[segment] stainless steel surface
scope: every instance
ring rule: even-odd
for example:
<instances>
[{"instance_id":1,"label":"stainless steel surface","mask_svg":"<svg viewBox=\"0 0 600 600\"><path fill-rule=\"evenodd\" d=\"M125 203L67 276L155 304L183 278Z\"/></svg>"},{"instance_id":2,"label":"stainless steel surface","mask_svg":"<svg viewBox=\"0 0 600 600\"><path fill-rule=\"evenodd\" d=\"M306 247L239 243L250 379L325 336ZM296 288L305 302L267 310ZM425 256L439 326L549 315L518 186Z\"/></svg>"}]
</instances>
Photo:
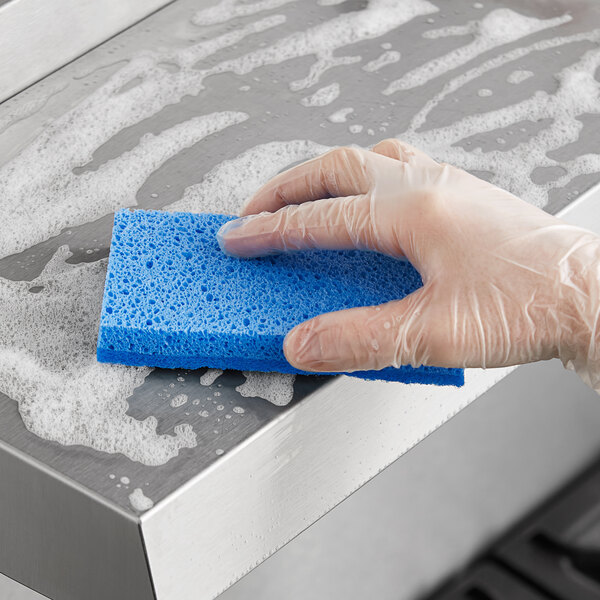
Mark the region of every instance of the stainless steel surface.
<instances>
[{"instance_id":1,"label":"stainless steel surface","mask_svg":"<svg viewBox=\"0 0 600 600\"><path fill-rule=\"evenodd\" d=\"M310 598L334 600L361 600L368 597L380 600L420 600L482 552L513 525L598 458L600 451L600 405L597 395L574 374L566 372L558 360L521 366L481 397L220 596L218 600L245 600L249 598L299 600Z\"/></svg>"},{"instance_id":2,"label":"stainless steel surface","mask_svg":"<svg viewBox=\"0 0 600 600\"><path fill-rule=\"evenodd\" d=\"M153 593L137 519L75 483L60 477L44 466L2 443L0 454L0 471L3 480L0 487L1 537L0 563L2 572L34 589L40 590L51 599L80 600L87 598L129 598L133 600L149 600Z\"/></svg>"},{"instance_id":3,"label":"stainless steel surface","mask_svg":"<svg viewBox=\"0 0 600 600\"><path fill-rule=\"evenodd\" d=\"M41 0L5 0L0 3L0 102L13 95L60 67L163 6L172 0L54 0L48 3Z\"/></svg>"},{"instance_id":4,"label":"stainless steel surface","mask_svg":"<svg viewBox=\"0 0 600 600\"><path fill-rule=\"evenodd\" d=\"M220 404L244 408L244 416L220 422L213 408L209 419L169 406L162 391L185 392L190 398L207 395L196 374L155 370L128 400L128 414L139 420L156 416L160 433L172 433L177 423L191 423L199 443L161 466L147 466L118 454L107 454L82 446L65 446L39 438L24 427L15 402L0 395L0 439L23 468L14 470L10 484L17 489L33 486L38 473L25 466L36 460L42 477L52 477L60 489L75 481L77 491L65 496L69 522L54 534L54 543L92 557L101 541L79 521L78 505L92 497L118 531L131 532L130 521L139 522L158 600L211 598L304 529L505 375L509 370L469 371L464 390L363 382L348 378L298 378L293 403L282 409L257 398L243 399L234 388L244 380L239 373L227 373L219 382ZM293 93L287 83L307 75L307 58L292 61L268 65L242 76L227 72L211 76L200 93L189 95L109 137L76 172L92 177L99 167L124 156L147 133L159 133L190 118L217 110L243 110L250 115L245 123L213 134L169 159L150 175L135 195L139 206L157 208L170 205L217 164L261 143L302 138L321 144L371 144L376 139L366 130L356 134L326 118L341 106L351 106L371 124L393 123L376 130L379 138L399 132L439 84L427 85L394 104L383 102L380 92L388 78L385 73L369 73L353 62L324 75L322 84L338 81L345 92L334 105L306 109L298 100L314 90ZM4 162L17 155L50 121L66 112L100 86L133 57L159 46L177 48L227 31L231 23L199 29L189 23L195 9L212 3L179 0L0 106L0 154ZM0 261L0 277L29 281L36 277L61 245L67 244L73 253L70 263L94 262L108 254L111 215L73 227ZM291 2L276 9L287 20L253 38L219 50L220 62L263 44L268 46L292 31L301 30L363 7L363 3L349 0L339 5L327 6ZM381 43L390 43L403 54L403 71L452 48L456 39L423 40L420 34L430 26L422 16L402 27L351 47L365 62L379 56ZM56 591L62 571L18 569L9 553L44 564L44 544L36 546L32 536L16 539L13 549L0 545L0 570L43 592ZM540 53L533 53L519 63L537 71L536 86L553 89L556 64ZM583 190L599 180L597 174L584 176L552 194L549 208L553 213L566 206L576 190ZM571 33L600 25L600 14L594 3L580 3L586 10L563 29ZM455 2L443 9L444 24L463 23L476 16L471 2ZM530 2L518 4L525 13L545 18L562 14L569 3ZM134 487L141 487L156 505L138 519L127 498ZM149 578L139 566L136 591L110 589L113 599L148 593ZM480 112L482 99L470 90L458 104L464 114ZM457 108L437 110L430 118L436 127L453 121ZM576 146L577 155L595 151L595 137L589 133ZM565 45L560 62L576 56L590 43ZM18 521L23 517L14 500L0 518ZM108 591L99 583L85 598L102 600ZM503 89L502 101L509 104L524 91ZM90 532L86 549L78 546L79 529ZM234 21L234 30L270 12ZM47 503L31 508L43 514L50 509ZM488 8L517 4L493 2ZM3 126L3 118L21 110ZM532 132L515 133L525 140ZM131 484L116 483L125 475ZM598 124L592 121L588 128L591 133ZM64 594L78 592L76 584ZM552 35L542 32L531 39Z\"/></svg>"},{"instance_id":5,"label":"stainless steel surface","mask_svg":"<svg viewBox=\"0 0 600 600\"><path fill-rule=\"evenodd\" d=\"M5 600L44 600L48 597L40 595L36 592L1 574L0 575L0 596Z\"/></svg>"}]
</instances>

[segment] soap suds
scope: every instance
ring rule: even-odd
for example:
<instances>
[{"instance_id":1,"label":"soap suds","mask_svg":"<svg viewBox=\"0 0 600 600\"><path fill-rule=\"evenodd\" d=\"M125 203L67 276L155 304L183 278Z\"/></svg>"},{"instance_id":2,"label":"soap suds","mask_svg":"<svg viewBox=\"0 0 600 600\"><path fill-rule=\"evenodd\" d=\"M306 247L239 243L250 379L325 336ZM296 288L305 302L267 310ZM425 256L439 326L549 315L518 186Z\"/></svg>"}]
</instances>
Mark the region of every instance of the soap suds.
<instances>
[{"instance_id":1,"label":"soap suds","mask_svg":"<svg viewBox=\"0 0 600 600\"><path fill-rule=\"evenodd\" d=\"M295 374L266 373L254 372L242 372L246 379L244 383L235 388L243 397L256 397L264 399L278 406L285 406L292 400L294 389Z\"/></svg>"},{"instance_id":2,"label":"soap suds","mask_svg":"<svg viewBox=\"0 0 600 600\"><path fill-rule=\"evenodd\" d=\"M213 384L216 379L222 375L223 371L219 369L207 369L207 371L200 377L200 381L201 385L205 386L209 386Z\"/></svg>"},{"instance_id":3,"label":"soap suds","mask_svg":"<svg viewBox=\"0 0 600 600\"><path fill-rule=\"evenodd\" d=\"M351 133L356 134L362 132L363 128L363 125L357 124L352 124L354 125L350 125L348 128Z\"/></svg>"},{"instance_id":4,"label":"soap suds","mask_svg":"<svg viewBox=\"0 0 600 600\"><path fill-rule=\"evenodd\" d=\"M152 416L140 422L126 414L128 407L126 400L143 382L150 369L101 364L96 361L96 341L107 260L71 265L64 262L71 254L62 246L40 275L32 281L12 281L0 278L0 378L0 391L17 402L20 414L27 429L42 438L66 445L80 444L104 452L121 453L133 460L149 465L163 464L178 454L181 448L190 448L196 446L196 436L189 424L175 426L175 435L157 435L157 420ZM43 288L37 293L30 293L30 288Z\"/></svg>"},{"instance_id":5,"label":"soap suds","mask_svg":"<svg viewBox=\"0 0 600 600\"><path fill-rule=\"evenodd\" d=\"M343 123L347 121L348 115L355 111L352 107L347 107L339 110L330 115L327 119L332 123Z\"/></svg>"},{"instance_id":6,"label":"soap suds","mask_svg":"<svg viewBox=\"0 0 600 600\"><path fill-rule=\"evenodd\" d=\"M380 55L379 57L367 63L362 67L364 71L371 72L375 72L388 65L393 64L399 61L401 57L401 53L397 51L389 50Z\"/></svg>"},{"instance_id":7,"label":"soap suds","mask_svg":"<svg viewBox=\"0 0 600 600\"><path fill-rule=\"evenodd\" d=\"M150 509L154 506L154 502L144 494L141 488L136 488L129 496L129 500L132 507L138 512L142 512L146 511Z\"/></svg>"},{"instance_id":8,"label":"soap suds","mask_svg":"<svg viewBox=\"0 0 600 600\"><path fill-rule=\"evenodd\" d=\"M527 70L515 70L509 74L507 78L507 82L513 84L519 84L533 76L535 74L531 71Z\"/></svg>"},{"instance_id":9,"label":"soap suds","mask_svg":"<svg viewBox=\"0 0 600 600\"><path fill-rule=\"evenodd\" d=\"M371 0L364 9L345 13L301 32L297 32L285 37L268 47L259 49L238 58L223 62L208 72L215 73L231 71L241 76L261 66L279 64L290 59L313 55L317 58L305 78L290 83L290 88L295 91L307 88L317 83L324 72L337 66L351 64L360 60L358 56L332 56L337 49L363 41L379 37L419 16L438 12L438 8L426 0Z\"/></svg>"},{"instance_id":10,"label":"soap suds","mask_svg":"<svg viewBox=\"0 0 600 600\"><path fill-rule=\"evenodd\" d=\"M200 183L187 188L182 199L164 208L173 211L196 212L211 212L225 214L238 214L244 203L257 189L284 168L299 161L307 160L325 152L331 148L306 140L294 140L285 142L272 142L261 144L249 149L232 159L224 161L211 170Z\"/></svg>"},{"instance_id":11,"label":"soap suds","mask_svg":"<svg viewBox=\"0 0 600 600\"><path fill-rule=\"evenodd\" d=\"M15 253L57 234L65 227L89 222L122 207L136 205L136 192L152 172L174 155L209 135L246 120L249 115L238 112L221 112L197 117L168 129L157 135L146 134L135 148L100 166L98 170L76 175L72 169L79 164L87 162L92 157L75 153L74 149L83 150L79 137L84 135L73 127L58 131L55 123L48 128L55 131L53 135L47 130L40 137L14 159L0 169L0 197L2 201L2 210L11 215L10 222L3 225L0 237L0 258ZM46 157L46 164L36 159L40 152Z\"/></svg>"},{"instance_id":12,"label":"soap suds","mask_svg":"<svg viewBox=\"0 0 600 600\"><path fill-rule=\"evenodd\" d=\"M259 0L252 3L249 3L238 0L222 0L217 5L206 8L196 12L192 18L192 23L198 26L202 26L223 23L239 17L249 16L267 10L273 10L296 0Z\"/></svg>"},{"instance_id":13,"label":"soap suds","mask_svg":"<svg viewBox=\"0 0 600 600\"><path fill-rule=\"evenodd\" d=\"M585 174L600 172L600 155L590 154L567 161L559 161L549 157L553 151L577 140L583 127L580 116L586 114L600 114L599 99L600 85L593 76L600 63L600 49L586 51L576 63L562 69L555 77L559 88L553 93L538 90L531 97L509 106L483 113L468 115L445 127L423 130L428 115L448 95L490 70L535 51L551 48L575 41L600 39L600 29L588 33L543 40L525 48L519 48L492 59L452 80L416 114L407 130L398 137L421 148L438 159L468 170L490 173L492 182L540 207L547 203L549 190L566 186L574 177ZM508 151L494 150L483 152L478 148L468 152L461 145L472 136L509 129L523 122L536 122L545 122L538 132ZM566 170L565 175L545 184L535 183L530 176L539 167L560 167Z\"/></svg>"},{"instance_id":14,"label":"soap suds","mask_svg":"<svg viewBox=\"0 0 600 600\"><path fill-rule=\"evenodd\" d=\"M400 90L407 90L424 84L472 60L476 57L496 47L510 43L537 32L563 24L572 20L571 16L567 14L559 17L543 20L519 14L510 9L501 8L492 11L479 21L472 21L465 25L451 26L425 32L422 36L432 39L449 36L473 34L474 38L472 42L456 49L441 57L436 58L412 70L393 82L385 89L384 94L391 94Z\"/></svg>"},{"instance_id":15,"label":"soap suds","mask_svg":"<svg viewBox=\"0 0 600 600\"><path fill-rule=\"evenodd\" d=\"M180 407L187 403L188 399L187 395L182 393L177 395L171 399L170 404L171 407L176 408Z\"/></svg>"},{"instance_id":16,"label":"soap suds","mask_svg":"<svg viewBox=\"0 0 600 600\"><path fill-rule=\"evenodd\" d=\"M322 107L331 104L340 94L340 87L338 83L333 83L331 84L320 88L313 94L302 99L301 104L307 107Z\"/></svg>"},{"instance_id":17,"label":"soap suds","mask_svg":"<svg viewBox=\"0 0 600 600\"><path fill-rule=\"evenodd\" d=\"M152 116L169 104L175 104L185 96L198 94L204 87L203 82L208 76L228 72L243 75L263 66L278 64L291 59L312 55L317 57L305 79L289 83L293 90L303 89L316 83L324 72L336 66L351 64L361 59L356 56L333 56L334 52L345 46L381 36L420 15L436 12L438 8L426 0L372 0L365 9L342 14L306 30L289 35L270 45L204 69L195 68L220 50L233 46L245 38L278 26L286 20L282 15L271 15L213 38L173 51L148 52L135 58L112 75L109 80L69 111L49 124L41 134L15 158L0 168L0 196L6 209L11 212L11 222L0 231L0 257L15 253L58 233L64 228L94 220L120 207L135 205L135 193L148 176L169 158L210 134L240 123L248 117L245 113L224 112L195 118L155 135L145 135L137 147L101 166L98 170L75 175L72 169L89 163L95 150L121 130ZM126 91L121 91L134 80L137 84ZM245 5L234 3L240 10Z\"/></svg>"}]
</instances>

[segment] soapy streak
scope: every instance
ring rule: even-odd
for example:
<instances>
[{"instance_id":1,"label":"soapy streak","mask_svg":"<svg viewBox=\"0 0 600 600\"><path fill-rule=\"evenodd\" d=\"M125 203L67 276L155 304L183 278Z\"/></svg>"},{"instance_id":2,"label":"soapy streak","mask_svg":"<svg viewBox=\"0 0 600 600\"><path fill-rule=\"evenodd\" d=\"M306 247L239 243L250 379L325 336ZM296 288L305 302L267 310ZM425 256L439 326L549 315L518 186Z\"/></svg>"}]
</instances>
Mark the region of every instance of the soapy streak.
<instances>
[{"instance_id":1,"label":"soapy streak","mask_svg":"<svg viewBox=\"0 0 600 600\"><path fill-rule=\"evenodd\" d=\"M407 90L424 84L466 63L485 52L502 45L516 41L531 34L566 23L573 19L570 15L544 20L523 16L509 9L496 9L488 14L480 21L474 21L465 26L443 28L438 30L426 32L422 35L430 38L473 33L476 37L470 44L458 48L439 58L434 59L425 64L418 67L391 83L383 93L390 94L400 90Z\"/></svg>"},{"instance_id":2,"label":"soapy streak","mask_svg":"<svg viewBox=\"0 0 600 600\"><path fill-rule=\"evenodd\" d=\"M296 0L262 0L256 1L250 4L240 2L240 0L224 0L214 6L196 12L192 18L192 23L198 26L203 26L226 22L235 18L252 15L267 10L272 10Z\"/></svg>"},{"instance_id":3,"label":"soapy streak","mask_svg":"<svg viewBox=\"0 0 600 600\"><path fill-rule=\"evenodd\" d=\"M539 41L525 48L519 48L489 60L452 80L416 114L407 130L399 135L400 138L429 152L438 159L469 170L489 172L493 174L492 182L524 198L537 206L544 207L548 200L548 191L562 187L576 176L600 171L600 161L592 154L565 163L548 158L548 153L577 140L583 126L578 117L584 114L600 114L599 96L600 84L594 79L594 72L600 63L600 51L596 49L586 52L577 63L564 68L556 77L560 85L554 95L539 90L531 97L516 104L496 110L466 117L448 126L423 131L428 115L445 98L472 80L493 69L523 57L532 52L554 48L570 43L585 41L600 42L600 30ZM469 136L513 126L522 121L534 121L551 118L551 123L529 139L508 152L492 151L484 153L478 150L468 152L458 145ZM564 176L545 184L535 184L530 175L538 167L558 167L568 170Z\"/></svg>"},{"instance_id":4,"label":"soapy streak","mask_svg":"<svg viewBox=\"0 0 600 600\"><path fill-rule=\"evenodd\" d=\"M229 47L247 37L277 26L286 20L280 15L272 15L217 37L178 51L145 54L133 60L78 105L48 126L40 136L16 157L0 169L0 208L15 217L0 230L0 258L15 253L58 233L63 228L101 217L120 206L135 205L135 192L145 178L169 157L205 136L210 123L193 120L158 135L144 138L133 156L116 159L96 175L105 179L100 181L90 174L73 175L72 168L89 163L95 150L119 131L154 115L165 106L180 101L184 95L196 95L204 88L203 80L211 75L227 72L246 74L259 67L276 64L302 56L315 55L317 59L305 80L291 84L293 89L300 89L316 83L324 71L337 65L355 62L360 57L333 57L333 52L341 47L380 36L420 15L436 12L437 8L426 0L374 0L363 10L346 13L301 32L289 35L269 46L220 63L210 69L198 70L195 66L221 49ZM128 186L118 187L125 177L116 175L123 166L128 166L134 181ZM52 162L47 169L31 169L30 165L38 162L38 156L52 156ZM239 123L243 113L232 113L229 122L216 125L217 129ZM113 187L108 194L96 194L105 182ZM122 93L123 86L139 78L140 83ZM163 66L167 63L179 66L179 70L171 72ZM43 211L39 218L32 221L30 215ZM194 134L195 125L201 130ZM161 161L154 154L162 154Z\"/></svg>"},{"instance_id":5,"label":"soapy streak","mask_svg":"<svg viewBox=\"0 0 600 600\"><path fill-rule=\"evenodd\" d=\"M64 263L71 254L62 246L39 276L31 282L14 282L0 278L0 311L3 317L0 323L0 391L17 402L25 427L40 437L66 445L80 444L104 452L121 453L131 459L149 465L164 464L182 449L196 446L196 437L189 424L176 425L174 436L157 434L157 420L153 417L139 421L127 415L128 404L125 399L142 384L150 369L99 364L95 358L95 343L107 260L76 265ZM29 288L44 287L39 293L30 293Z\"/></svg>"}]
</instances>

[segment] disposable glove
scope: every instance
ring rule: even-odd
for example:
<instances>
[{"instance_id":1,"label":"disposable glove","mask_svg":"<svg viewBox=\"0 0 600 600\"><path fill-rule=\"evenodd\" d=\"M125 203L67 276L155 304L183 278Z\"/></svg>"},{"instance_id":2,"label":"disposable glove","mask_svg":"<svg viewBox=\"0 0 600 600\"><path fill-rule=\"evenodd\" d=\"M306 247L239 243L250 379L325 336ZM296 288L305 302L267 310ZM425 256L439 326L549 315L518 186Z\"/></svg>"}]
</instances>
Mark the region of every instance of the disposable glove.
<instances>
[{"instance_id":1,"label":"disposable glove","mask_svg":"<svg viewBox=\"0 0 600 600\"><path fill-rule=\"evenodd\" d=\"M278 175L258 191L243 208L244 218L227 223L217 235L221 248L231 256L250 257L310 248L339 249L366 249L409 260L422 276L424 286L403 299L374 307L361 307L320 315L293 328L284 341L285 358L300 370L330 372L375 369L408 364L447 367L500 367L559 357L567 367L574 369L593 389L600 390L600 238L591 232L567 224L503 190L458 168L438 163L424 153L393 138L379 143L371 151L354 148L338 148Z\"/></svg>"}]
</instances>

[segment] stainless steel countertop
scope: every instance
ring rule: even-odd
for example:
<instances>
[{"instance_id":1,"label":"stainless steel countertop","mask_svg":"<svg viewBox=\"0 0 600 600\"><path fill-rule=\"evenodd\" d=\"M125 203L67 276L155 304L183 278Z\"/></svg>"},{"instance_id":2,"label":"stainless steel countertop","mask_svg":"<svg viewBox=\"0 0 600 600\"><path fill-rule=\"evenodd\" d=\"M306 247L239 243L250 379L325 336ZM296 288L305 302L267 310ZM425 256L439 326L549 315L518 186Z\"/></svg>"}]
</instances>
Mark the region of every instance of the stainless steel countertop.
<instances>
[{"instance_id":1,"label":"stainless steel countertop","mask_svg":"<svg viewBox=\"0 0 600 600\"><path fill-rule=\"evenodd\" d=\"M233 417L225 421L211 405L209 418L201 417L190 403L175 409L164 399L164 391L203 398L208 394L197 373L154 370L128 399L128 414L138 420L156 416L159 433L172 433L177 424L189 423L197 436L197 447L182 450L166 464L150 467L117 454L102 453L85 446L66 446L39 438L24 427L16 402L0 394L0 447L128 519L140 524L157 598L187 598L192 572L211 579L202 597L213 596L336 504L483 392L509 370L469 371L464 390L363 382L348 378L297 377L292 404L280 408L258 398L242 398L234 388L244 381L241 373L227 372L210 389ZM560 26L560 35L570 35L600 26L600 6L592 2L489 1L477 9L471 1L434 2L442 10L418 17L400 28L350 46L345 53L362 57L359 62L338 66L324 74L320 83L306 90L292 91L288 83L306 76L312 56L265 66L242 76L229 72L209 76L201 93L189 95L111 136L96 149L91 160L77 169L78 174L90 173L136 146L144 133L156 134L193 117L217 110L244 111L250 116L243 124L222 130L181 151L154 170L136 193L138 207L162 208L180 199L185 189L200 182L212 168L254 146L276 140L306 139L328 146L349 144L370 145L382 138L402 133L416 112L456 73L452 71L407 93L384 96L380 93L397 75L465 43L465 36L442 37L433 41L422 37L423 31L479 19L493 8L508 7L538 18L557 17L571 10L574 20ZM268 46L288 34L363 8L365 2L352 0L330 6L295 1L258 14L200 28L189 23L195 10L213 3L178 0L0 106L0 161L4 163L18 155L50 121L71 109L137 54L159 47L176 48L230 31L271 14L285 14L285 22L206 58L208 66L237 56L260 43ZM0 277L17 281L34 280L60 246L67 244L73 253L68 263L93 262L108 256L112 219L110 214L88 223L73 226L0 262ZM494 89L494 102L508 106L540 89L555 90L555 72L597 43L582 41L561 46L561 55L535 52L482 76L477 86ZM438 128L456 121L457 115L485 112L489 98L479 96L472 85L466 85L430 114L427 126ZM585 175L550 193L548 211L556 213L600 179L596 173ZM564 160L596 150L600 119L591 115L576 147L564 150ZM306 108L299 101L321 86L337 81L343 89L339 99L327 106ZM541 31L526 38L485 52L466 64L467 68L501 52L558 35L555 31ZM360 67L379 56L386 42L403 55L399 64L368 73ZM203 546L202 565L181 559L187 532L205 532L205 537L188 543ZM138 486L154 501L154 508L139 517L127 497ZM515 68L532 70L536 76L518 86L497 85ZM474 137L474 145L495 150L497 133L491 130ZM326 117L344 106L355 109L347 123L331 123ZM535 125L514 132L513 140L524 140L535 134ZM191 514L219 505L224 509L214 514ZM361 133L350 133L348 125L365 124ZM214 549L215 563L207 563L208 545ZM244 408L243 416L230 412L232 405ZM261 498L268 503L258 514L257 510ZM128 477L130 484L120 484L120 477ZM165 539L167 527L173 543Z\"/></svg>"}]
</instances>

